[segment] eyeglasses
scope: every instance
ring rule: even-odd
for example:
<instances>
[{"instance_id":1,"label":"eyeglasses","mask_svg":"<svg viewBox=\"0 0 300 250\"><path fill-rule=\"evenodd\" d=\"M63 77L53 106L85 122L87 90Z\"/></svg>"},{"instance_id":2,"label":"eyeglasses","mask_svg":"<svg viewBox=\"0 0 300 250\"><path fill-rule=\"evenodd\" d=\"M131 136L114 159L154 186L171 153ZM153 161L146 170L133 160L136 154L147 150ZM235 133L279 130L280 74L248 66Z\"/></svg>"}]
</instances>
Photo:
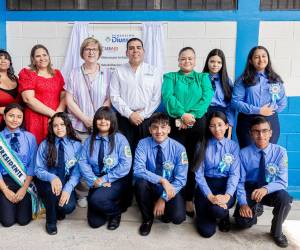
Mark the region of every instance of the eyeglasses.
<instances>
[{"instance_id":1,"label":"eyeglasses","mask_svg":"<svg viewBox=\"0 0 300 250\"><path fill-rule=\"evenodd\" d=\"M211 129L215 129L222 128L226 125L224 124L220 124L222 125L209 125L210 130Z\"/></svg>"},{"instance_id":2,"label":"eyeglasses","mask_svg":"<svg viewBox=\"0 0 300 250\"><path fill-rule=\"evenodd\" d=\"M84 48L84 50L85 52L94 53L98 52L100 50L93 48Z\"/></svg>"},{"instance_id":3,"label":"eyeglasses","mask_svg":"<svg viewBox=\"0 0 300 250\"><path fill-rule=\"evenodd\" d=\"M270 129L266 129L258 130L255 129L250 131L256 136L261 135L259 134L266 135L269 131L270 133Z\"/></svg>"}]
</instances>

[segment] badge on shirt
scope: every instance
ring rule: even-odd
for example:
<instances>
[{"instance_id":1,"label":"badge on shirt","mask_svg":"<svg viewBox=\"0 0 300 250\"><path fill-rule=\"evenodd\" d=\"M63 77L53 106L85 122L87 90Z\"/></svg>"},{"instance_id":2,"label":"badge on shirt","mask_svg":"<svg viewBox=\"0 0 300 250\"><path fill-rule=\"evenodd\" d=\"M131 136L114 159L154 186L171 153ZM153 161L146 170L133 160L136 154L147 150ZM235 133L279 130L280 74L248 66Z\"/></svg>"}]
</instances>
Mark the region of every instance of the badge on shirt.
<instances>
[{"instance_id":1,"label":"badge on shirt","mask_svg":"<svg viewBox=\"0 0 300 250\"><path fill-rule=\"evenodd\" d=\"M286 167L287 169L288 165L288 158L286 155L283 159L283 167Z\"/></svg>"},{"instance_id":2,"label":"badge on shirt","mask_svg":"<svg viewBox=\"0 0 300 250\"><path fill-rule=\"evenodd\" d=\"M221 161L218 166L218 171L221 173L225 173L223 172L227 169L226 168L231 166L234 160L234 156L232 154L228 153L227 153L225 154L224 154Z\"/></svg>"},{"instance_id":3,"label":"badge on shirt","mask_svg":"<svg viewBox=\"0 0 300 250\"><path fill-rule=\"evenodd\" d=\"M174 166L173 162L169 161L165 161L163 164L163 175L162 177L168 180L170 180L172 176L172 172L174 168Z\"/></svg>"},{"instance_id":4,"label":"badge on shirt","mask_svg":"<svg viewBox=\"0 0 300 250\"><path fill-rule=\"evenodd\" d=\"M277 83L274 83L270 84L270 86L269 91L272 97L272 101L275 102L277 101L275 100L279 100L280 96L279 98L279 94L281 90L281 89L280 85Z\"/></svg>"},{"instance_id":5,"label":"badge on shirt","mask_svg":"<svg viewBox=\"0 0 300 250\"><path fill-rule=\"evenodd\" d=\"M66 168L65 169L66 173L64 174L69 175L70 173L70 169L77 163L77 159L75 158L73 159L71 159L66 162Z\"/></svg>"},{"instance_id":6,"label":"badge on shirt","mask_svg":"<svg viewBox=\"0 0 300 250\"><path fill-rule=\"evenodd\" d=\"M124 152L126 157L132 157L131 151L130 147L126 145L124 148Z\"/></svg>"},{"instance_id":7,"label":"badge on shirt","mask_svg":"<svg viewBox=\"0 0 300 250\"><path fill-rule=\"evenodd\" d=\"M108 155L104 157L103 162L105 167L107 168L111 168L115 165L115 161L113 157L109 155Z\"/></svg>"},{"instance_id":8,"label":"badge on shirt","mask_svg":"<svg viewBox=\"0 0 300 250\"><path fill-rule=\"evenodd\" d=\"M279 169L277 165L273 163L268 163L267 166L267 172L266 181L269 183L273 181L278 174L279 173Z\"/></svg>"},{"instance_id":9,"label":"badge on shirt","mask_svg":"<svg viewBox=\"0 0 300 250\"><path fill-rule=\"evenodd\" d=\"M186 152L182 152L181 155L181 163L184 164L188 164L188 160L187 153Z\"/></svg>"}]
</instances>

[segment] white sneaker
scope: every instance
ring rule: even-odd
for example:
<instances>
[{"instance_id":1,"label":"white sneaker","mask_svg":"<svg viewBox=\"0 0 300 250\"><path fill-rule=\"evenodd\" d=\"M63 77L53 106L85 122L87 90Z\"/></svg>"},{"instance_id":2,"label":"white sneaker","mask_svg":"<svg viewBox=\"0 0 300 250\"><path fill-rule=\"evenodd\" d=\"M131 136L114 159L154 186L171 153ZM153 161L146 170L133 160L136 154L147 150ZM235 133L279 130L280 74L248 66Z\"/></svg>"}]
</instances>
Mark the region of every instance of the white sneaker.
<instances>
[{"instance_id":1,"label":"white sneaker","mask_svg":"<svg viewBox=\"0 0 300 250\"><path fill-rule=\"evenodd\" d=\"M87 198L85 197L81 197L83 198L79 198L77 201L77 205L82 208L86 208L87 206Z\"/></svg>"}]
</instances>

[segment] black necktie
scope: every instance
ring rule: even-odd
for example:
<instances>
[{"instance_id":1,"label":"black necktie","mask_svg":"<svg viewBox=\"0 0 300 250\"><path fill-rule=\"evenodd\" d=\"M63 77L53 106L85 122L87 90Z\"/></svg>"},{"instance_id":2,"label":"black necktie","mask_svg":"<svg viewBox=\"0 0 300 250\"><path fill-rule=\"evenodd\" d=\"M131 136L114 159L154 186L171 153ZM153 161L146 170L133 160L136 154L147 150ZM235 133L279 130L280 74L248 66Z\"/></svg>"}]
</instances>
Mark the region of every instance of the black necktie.
<instances>
[{"instance_id":1,"label":"black necktie","mask_svg":"<svg viewBox=\"0 0 300 250\"><path fill-rule=\"evenodd\" d=\"M101 136L100 138L100 142L101 140L100 144L98 156L98 161L99 171L99 175L101 175L102 170L104 166L103 160L104 158L104 140Z\"/></svg>"},{"instance_id":2,"label":"black necktie","mask_svg":"<svg viewBox=\"0 0 300 250\"><path fill-rule=\"evenodd\" d=\"M12 149L13 150L18 153L19 153L20 149L20 143L18 139L19 133L12 133L12 137L10 141L10 145Z\"/></svg>"},{"instance_id":3,"label":"black necktie","mask_svg":"<svg viewBox=\"0 0 300 250\"><path fill-rule=\"evenodd\" d=\"M261 155L259 165L259 169L258 182L258 186L259 188L265 185L266 184L265 171L265 154L263 150L261 150L260 153Z\"/></svg>"},{"instance_id":4,"label":"black necktie","mask_svg":"<svg viewBox=\"0 0 300 250\"><path fill-rule=\"evenodd\" d=\"M163 154L162 150L161 145L157 145L156 148L157 146L157 153L155 161L156 167L155 173L158 175L162 176L163 168Z\"/></svg>"},{"instance_id":5,"label":"black necktie","mask_svg":"<svg viewBox=\"0 0 300 250\"><path fill-rule=\"evenodd\" d=\"M216 76L212 76L210 77L211 81L212 87L215 92L216 89L216 83L215 82L218 78Z\"/></svg>"},{"instance_id":6,"label":"black necktie","mask_svg":"<svg viewBox=\"0 0 300 250\"><path fill-rule=\"evenodd\" d=\"M63 139L61 139L59 140L58 153L58 157L57 170L57 174L62 183L64 184L65 180L65 159L64 152Z\"/></svg>"}]
</instances>

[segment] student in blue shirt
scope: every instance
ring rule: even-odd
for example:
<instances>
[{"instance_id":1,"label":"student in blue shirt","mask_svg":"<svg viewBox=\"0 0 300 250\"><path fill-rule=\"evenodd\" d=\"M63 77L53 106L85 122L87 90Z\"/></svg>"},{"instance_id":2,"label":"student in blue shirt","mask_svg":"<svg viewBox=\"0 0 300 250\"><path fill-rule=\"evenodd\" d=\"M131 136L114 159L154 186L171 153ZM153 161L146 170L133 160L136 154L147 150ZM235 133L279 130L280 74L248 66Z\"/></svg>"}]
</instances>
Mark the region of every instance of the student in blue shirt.
<instances>
[{"instance_id":1,"label":"student in blue shirt","mask_svg":"<svg viewBox=\"0 0 300 250\"><path fill-rule=\"evenodd\" d=\"M34 159L37 149L37 145L34 135L22 129L23 125L23 116L24 118L23 108L18 104L12 103L5 106L4 113L5 128L0 132L1 136L1 156L6 158L5 155L8 155L4 151L2 142L7 144L9 148L8 151L15 155L18 160L23 164L25 175L25 182L21 185L16 182L11 172L8 173L5 167L4 162L0 161L0 222L5 227L9 227L16 223L20 225L26 225L32 220L32 200L31 196L27 190L32 181L34 174Z\"/></svg>"},{"instance_id":2,"label":"student in blue shirt","mask_svg":"<svg viewBox=\"0 0 300 250\"><path fill-rule=\"evenodd\" d=\"M227 119L224 113L220 111L216 111L211 113L208 119L207 128L204 140L199 143L199 147L197 151L195 160L196 172L196 181L197 185L195 197L196 219L196 224L199 234L204 237L210 237L215 234L217 223L220 231L225 232L230 231L229 213L229 209L234 205L236 188L239 180L240 172L239 147L237 143L225 137L225 134L229 126Z\"/></svg>"},{"instance_id":3,"label":"student in blue shirt","mask_svg":"<svg viewBox=\"0 0 300 250\"><path fill-rule=\"evenodd\" d=\"M36 182L38 191L46 209L46 230L48 234L53 235L57 233L57 220L63 220L66 214L70 214L76 208L76 199L74 189L80 179L80 172L78 162L78 157L80 156L82 147L80 141L77 136L66 113L60 112L51 117L48 128L48 133L46 138L39 146L36 159L35 173L38 179Z\"/></svg>"},{"instance_id":4,"label":"student in blue shirt","mask_svg":"<svg viewBox=\"0 0 300 250\"><path fill-rule=\"evenodd\" d=\"M278 113L280 112L286 107L287 101L282 79L272 68L270 56L268 50L262 46L256 46L249 51L245 69L241 77L237 81L234 87L232 99L232 106L239 112L236 131L240 147L240 148L244 148L252 143L250 134L246 132L250 130L251 121L255 116L260 115L264 116L271 124L273 133L270 142L273 143L277 143L280 133L280 127L278 117Z\"/></svg>"},{"instance_id":5,"label":"student in blue shirt","mask_svg":"<svg viewBox=\"0 0 300 250\"><path fill-rule=\"evenodd\" d=\"M91 136L85 141L80 161L80 170L87 183L90 188L88 196L88 212L87 217L89 225L93 228L97 228L105 224L108 218L107 229L114 230L118 228L120 223L122 209L121 205L123 196L130 186L129 178L128 174L132 163L132 157L129 144L125 136L117 132L118 128L117 119L115 114L111 108L103 106L96 111L93 120L93 131Z\"/></svg>"},{"instance_id":6,"label":"student in blue shirt","mask_svg":"<svg viewBox=\"0 0 300 250\"><path fill-rule=\"evenodd\" d=\"M286 191L288 184L288 166L287 153L285 149L278 145L270 143L272 135L271 123L264 117L259 116L253 119L251 125L250 130L254 143L245 148L240 151L241 169L241 175L237 190L238 203L234 214L237 224L242 228L248 228L257 223L257 217L262 214L257 210L259 204L274 207L273 214L272 224L270 233L276 244L281 247L288 247L288 241L286 237L282 232L282 225L288 214L291 208L292 199Z\"/></svg>"},{"instance_id":7,"label":"student in blue shirt","mask_svg":"<svg viewBox=\"0 0 300 250\"><path fill-rule=\"evenodd\" d=\"M214 96L213 97L207 113L208 115L215 111L219 111L223 112L226 116L228 121L229 126L227 132L226 131L227 136L225 137L231 138L232 133L232 129L234 125L235 117L235 110L231 107L231 103L233 84L231 80L228 76L227 68L226 63L226 59L223 51L219 49L212 49L209 53L206 59L204 67L202 72L209 73L209 77L211 81L214 92Z\"/></svg>"},{"instance_id":8,"label":"student in blue shirt","mask_svg":"<svg viewBox=\"0 0 300 250\"><path fill-rule=\"evenodd\" d=\"M181 190L185 186L187 177L188 165L187 155L184 146L172 139L168 137L171 130L168 115L161 113L156 113L151 116L150 120L149 131L152 136L143 139L139 142L135 153L134 168L134 175L136 179L135 188L136 199L142 214L143 221L139 229L139 233L143 236L150 234L154 216L162 217L162 221L167 223L171 221L175 224L181 224L185 219L185 203Z\"/></svg>"}]
</instances>

